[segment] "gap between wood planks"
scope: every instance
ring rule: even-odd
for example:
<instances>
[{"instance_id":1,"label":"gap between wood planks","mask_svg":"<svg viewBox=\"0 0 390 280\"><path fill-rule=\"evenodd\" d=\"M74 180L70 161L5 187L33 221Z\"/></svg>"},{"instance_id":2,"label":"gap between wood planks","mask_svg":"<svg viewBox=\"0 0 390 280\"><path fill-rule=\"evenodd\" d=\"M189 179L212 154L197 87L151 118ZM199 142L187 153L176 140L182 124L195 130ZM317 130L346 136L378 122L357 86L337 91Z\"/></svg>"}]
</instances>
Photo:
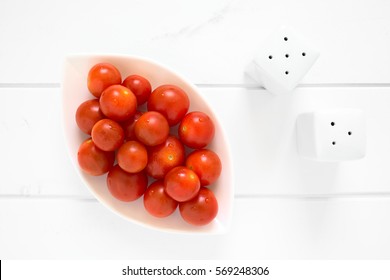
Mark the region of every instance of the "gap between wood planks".
<instances>
[{"instance_id":1,"label":"gap between wood planks","mask_svg":"<svg viewBox=\"0 0 390 280\"><path fill-rule=\"evenodd\" d=\"M262 199L285 200L306 200L310 201L317 200L325 201L330 200L339 200L362 199L390 199L390 192L380 192L376 193L350 193L328 194L313 194L311 195L301 194L245 194L235 195L235 199ZM8 195L7 194L3 195L0 195L0 200L7 199L23 199L50 200L54 199L63 200L69 200L91 202L98 202L98 200L93 197L86 196L70 195L16 195L12 194Z\"/></svg>"},{"instance_id":2,"label":"gap between wood planks","mask_svg":"<svg viewBox=\"0 0 390 280\"><path fill-rule=\"evenodd\" d=\"M301 88L336 88L340 87L357 88L383 88L390 87L390 83L309 83L305 84L301 84L296 87ZM0 88L60 88L62 84L58 83L0 83ZM235 88L258 89L265 89L261 85L253 84L213 84L195 83L196 86L200 88Z\"/></svg>"}]
</instances>

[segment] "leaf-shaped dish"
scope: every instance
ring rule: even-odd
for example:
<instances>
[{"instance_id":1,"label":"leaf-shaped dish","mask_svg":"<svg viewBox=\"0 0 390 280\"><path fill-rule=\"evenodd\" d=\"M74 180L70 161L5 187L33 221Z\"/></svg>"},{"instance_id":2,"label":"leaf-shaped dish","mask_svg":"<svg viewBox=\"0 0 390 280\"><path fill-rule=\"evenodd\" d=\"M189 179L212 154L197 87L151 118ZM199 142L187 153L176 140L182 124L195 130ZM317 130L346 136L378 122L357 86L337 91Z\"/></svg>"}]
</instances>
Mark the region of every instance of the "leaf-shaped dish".
<instances>
[{"instance_id":1,"label":"leaf-shaped dish","mask_svg":"<svg viewBox=\"0 0 390 280\"><path fill-rule=\"evenodd\" d=\"M140 57L123 55L70 55L65 58L62 85L63 119L65 138L71 160L81 179L85 185L102 204L115 213L132 222L151 228L164 231L200 234L219 234L226 233L230 225L233 202L233 173L231 156L226 137L220 122L212 109L202 97L197 88L187 80L178 74L164 66L151 60ZM83 101L93 98L87 88L87 77L89 69L98 62L107 62L116 66L124 79L127 75L136 74L146 77L151 83L153 88L163 84L174 84L185 90L190 100L190 111L198 110L206 113L213 119L215 126L215 138L208 147L217 153L222 161L223 169L220 178L209 188L213 190L219 203L219 211L217 216L210 224L200 227L189 225L181 218L178 208L172 216L162 219L153 217L144 209L142 197L134 202L122 202L116 199L110 194L106 185L106 175L95 177L86 174L78 168L77 153L80 144L89 136L84 134L79 130L75 121L75 114L78 107Z\"/></svg>"}]
</instances>

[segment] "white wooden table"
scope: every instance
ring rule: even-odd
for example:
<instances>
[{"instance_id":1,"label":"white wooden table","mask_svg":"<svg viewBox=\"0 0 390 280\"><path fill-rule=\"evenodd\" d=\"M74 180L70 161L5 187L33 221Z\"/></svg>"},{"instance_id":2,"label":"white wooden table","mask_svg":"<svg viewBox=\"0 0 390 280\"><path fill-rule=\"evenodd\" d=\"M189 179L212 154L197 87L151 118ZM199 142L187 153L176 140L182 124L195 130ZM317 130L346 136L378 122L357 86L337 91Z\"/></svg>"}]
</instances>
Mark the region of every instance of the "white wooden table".
<instances>
[{"instance_id":1,"label":"white wooden table","mask_svg":"<svg viewBox=\"0 0 390 280\"><path fill-rule=\"evenodd\" d=\"M268 1L240 0L192 1L167 0L133 1L95 1L1 0L0 8L0 259L70 258L183 259L252 259L335 259L375 259L390 258L390 54L390 0ZM67 53L117 53L146 56L169 66L196 83L204 97L215 109L227 132L233 155L235 174L235 198L233 224L230 233L220 236L174 235L146 229L117 217L96 201L79 180L66 153L61 120L61 70L63 58ZM336 165L308 162L297 157L294 140L294 124L296 115L304 110L335 106L360 107L367 113L368 133L368 152L364 160ZM262 41L282 24L293 26L318 46L322 55L293 94L284 99L273 97L247 77L244 71Z\"/></svg>"}]
</instances>

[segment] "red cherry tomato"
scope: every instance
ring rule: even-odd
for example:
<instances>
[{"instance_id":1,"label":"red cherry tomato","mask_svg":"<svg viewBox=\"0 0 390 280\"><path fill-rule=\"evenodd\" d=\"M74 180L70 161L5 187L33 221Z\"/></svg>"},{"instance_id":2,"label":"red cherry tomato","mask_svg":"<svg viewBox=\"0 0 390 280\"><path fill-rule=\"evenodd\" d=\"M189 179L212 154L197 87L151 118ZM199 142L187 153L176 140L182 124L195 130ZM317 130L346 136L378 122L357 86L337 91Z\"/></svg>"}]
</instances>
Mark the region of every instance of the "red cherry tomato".
<instances>
[{"instance_id":1,"label":"red cherry tomato","mask_svg":"<svg viewBox=\"0 0 390 280\"><path fill-rule=\"evenodd\" d=\"M113 151L119 148L122 144L124 140L124 133L122 127L116 122L110 119L102 119L95 124L92 129L92 134L91 132L92 139L96 146L105 151Z\"/></svg>"},{"instance_id":2,"label":"red cherry tomato","mask_svg":"<svg viewBox=\"0 0 390 280\"><path fill-rule=\"evenodd\" d=\"M193 198L198 192L200 188L200 182L198 176L191 170L187 168L182 166L178 166L170 170L166 175L164 179L164 186L166 193L176 201L181 202L189 200Z\"/></svg>"},{"instance_id":3,"label":"red cherry tomato","mask_svg":"<svg viewBox=\"0 0 390 280\"><path fill-rule=\"evenodd\" d=\"M213 122L210 117L206 114L202 112L195 111L189 113L185 116L180 124L178 131L179 137L182 142L186 145L191 148L198 149L203 148L209 144L212 140L214 136L215 130Z\"/></svg>"},{"instance_id":4,"label":"red cherry tomato","mask_svg":"<svg viewBox=\"0 0 390 280\"><path fill-rule=\"evenodd\" d=\"M108 87L112 85L121 83L121 75L119 71L116 67L111 64L107 63L100 63L93 66L88 73L87 84L89 90L95 97L99 98L104 90Z\"/></svg>"},{"instance_id":5,"label":"red cherry tomato","mask_svg":"<svg viewBox=\"0 0 390 280\"><path fill-rule=\"evenodd\" d=\"M147 150L146 150L145 146L137 141L128 141L122 145L119 149L117 153L117 161L119 166L124 170L130 173L136 173L142 171L146 167L148 160Z\"/></svg>"},{"instance_id":6,"label":"red cherry tomato","mask_svg":"<svg viewBox=\"0 0 390 280\"><path fill-rule=\"evenodd\" d=\"M186 160L186 167L194 171L198 176L200 180L202 186L206 186L211 184L215 182L219 177L222 169L222 165L220 160L217 154L210 150L206 149L202 149L200 150L196 150L189 154Z\"/></svg>"},{"instance_id":7,"label":"red cherry tomato","mask_svg":"<svg viewBox=\"0 0 390 280\"><path fill-rule=\"evenodd\" d=\"M100 109L99 103L99 99L91 99L93 100L88 100L82 103L78 108L76 112L76 122L79 128L85 133L90 135L91 133L92 128L96 122L104 118L106 118L105 117Z\"/></svg>"},{"instance_id":8,"label":"red cherry tomato","mask_svg":"<svg viewBox=\"0 0 390 280\"><path fill-rule=\"evenodd\" d=\"M146 189L148 184L148 180L147 176L145 172L133 173L129 173L121 169L119 165L115 165L109 172L107 178L107 182L108 188L110 192L116 199L127 202L133 201L141 197L144 193Z\"/></svg>"},{"instance_id":9,"label":"red cherry tomato","mask_svg":"<svg viewBox=\"0 0 390 280\"><path fill-rule=\"evenodd\" d=\"M100 107L104 115L113 120L118 121L124 121L130 118L135 114L137 107L137 101L135 95L127 88L121 85L112 85L104 90L100 98Z\"/></svg>"},{"instance_id":10,"label":"red cherry tomato","mask_svg":"<svg viewBox=\"0 0 390 280\"><path fill-rule=\"evenodd\" d=\"M162 144L152 147L148 148L148 163L146 169L148 175L153 177L157 179L162 179L167 173L170 170L174 167L184 164L185 156L185 150L183 144L174 136L169 136L166 141Z\"/></svg>"},{"instance_id":11,"label":"red cherry tomato","mask_svg":"<svg viewBox=\"0 0 390 280\"><path fill-rule=\"evenodd\" d=\"M124 131L125 139L127 141L132 140L136 140L134 129L135 124L139 118L143 113L139 111L137 111L134 116L133 116L129 119L121 123L122 127Z\"/></svg>"},{"instance_id":12,"label":"red cherry tomato","mask_svg":"<svg viewBox=\"0 0 390 280\"><path fill-rule=\"evenodd\" d=\"M168 121L169 125L172 126L178 124L188 111L190 102L188 97L186 93L180 88L174 85L163 85L156 88L151 94L148 101L147 107L149 111L157 111L164 115Z\"/></svg>"},{"instance_id":13,"label":"red cherry tomato","mask_svg":"<svg viewBox=\"0 0 390 280\"><path fill-rule=\"evenodd\" d=\"M78 161L79 165L82 170L90 175L97 176L102 175L108 172L113 165L114 164L115 156L114 152L106 152L98 148L93 142L91 138L89 138L82 143L79 148L78 153Z\"/></svg>"},{"instance_id":14,"label":"red cherry tomato","mask_svg":"<svg viewBox=\"0 0 390 280\"><path fill-rule=\"evenodd\" d=\"M149 81L145 78L141 76L137 75L130 75L123 81L122 85L128 88L133 92L136 97L137 101L137 104L140 105L144 104L148 99L151 93L151 85Z\"/></svg>"},{"instance_id":15,"label":"red cherry tomato","mask_svg":"<svg viewBox=\"0 0 390 280\"><path fill-rule=\"evenodd\" d=\"M165 117L161 114L154 111L150 111L145 113L139 118L135 124L134 129L137 139L147 146L155 146L161 144L166 141L169 134L169 126L167 121Z\"/></svg>"},{"instance_id":16,"label":"red cherry tomato","mask_svg":"<svg viewBox=\"0 0 390 280\"><path fill-rule=\"evenodd\" d=\"M171 198L164 190L164 185L163 181L156 181L150 185L147 189L144 195L144 206L148 213L149 213L153 216L160 218L166 217L172 214L176 209L178 205L178 202Z\"/></svg>"},{"instance_id":17,"label":"red cherry tomato","mask_svg":"<svg viewBox=\"0 0 390 280\"><path fill-rule=\"evenodd\" d=\"M201 226L209 224L217 215L218 211L218 203L216 198L212 191L202 186L199 192L193 199L188 201L180 203L179 206L180 213L183 219L188 223L197 226Z\"/></svg>"}]
</instances>

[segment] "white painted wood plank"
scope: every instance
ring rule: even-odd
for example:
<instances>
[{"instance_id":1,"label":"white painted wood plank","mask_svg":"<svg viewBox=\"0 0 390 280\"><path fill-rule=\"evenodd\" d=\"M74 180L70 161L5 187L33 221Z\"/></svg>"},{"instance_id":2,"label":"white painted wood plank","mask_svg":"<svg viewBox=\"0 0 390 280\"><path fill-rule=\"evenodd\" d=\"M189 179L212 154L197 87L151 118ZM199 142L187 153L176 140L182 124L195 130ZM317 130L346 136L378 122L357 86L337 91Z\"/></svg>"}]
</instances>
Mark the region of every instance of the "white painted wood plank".
<instances>
[{"instance_id":1,"label":"white painted wood plank","mask_svg":"<svg viewBox=\"0 0 390 280\"><path fill-rule=\"evenodd\" d=\"M52 199L0 199L0 259L66 259L70 258L81 259L386 259L390 258L390 227L388 221L390 217L390 197L382 198L364 199L317 199L313 200L297 199L236 199L232 231L228 234L221 236L198 236L169 234L143 228L132 224L114 215L95 201Z\"/></svg>"},{"instance_id":2,"label":"white painted wood plank","mask_svg":"<svg viewBox=\"0 0 390 280\"><path fill-rule=\"evenodd\" d=\"M390 156L390 134L386 128L390 121L390 112L387 107L390 102L390 88L313 88L300 88L290 97L277 97L269 95L263 90L236 88L201 88L201 93L214 109L224 127L230 143L235 173L235 190L237 195L297 195L306 196L390 193L390 172L388 172L388 160ZM90 197L89 193L82 184L70 162L63 139L61 119L60 89L47 89L1 88L0 119L0 168L2 176L0 187L0 195L38 195L51 196L56 195ZM297 155L295 136L295 121L298 114L310 110L336 107L354 107L363 109L367 115L368 136L368 146L366 158L356 161L339 163L318 163L302 159Z\"/></svg>"},{"instance_id":3,"label":"white painted wood plank","mask_svg":"<svg viewBox=\"0 0 390 280\"><path fill-rule=\"evenodd\" d=\"M239 0L191 1L168 0L164 1L133 1L114 0L109 3L90 0L79 2L38 0L29 2L4 0L0 4L0 77L0 83L59 83L62 59L66 53L93 52L118 53L147 56L166 64L186 76L195 83L218 84L246 84L253 83L244 74L245 67L267 36L281 25L291 25L310 39L321 50L321 56L302 83L390 83L390 77L390 2L385 0L364 0L360 1L344 0L313 1L309 0L292 1L284 0L271 1Z\"/></svg>"},{"instance_id":4,"label":"white painted wood plank","mask_svg":"<svg viewBox=\"0 0 390 280\"><path fill-rule=\"evenodd\" d=\"M67 154L66 150L61 121L61 101L59 89L41 89L1 88L0 93L1 98L0 109L0 167L2 180L0 184L0 193L10 195L89 195L88 191L83 186L77 176Z\"/></svg>"},{"instance_id":5,"label":"white painted wood plank","mask_svg":"<svg viewBox=\"0 0 390 280\"><path fill-rule=\"evenodd\" d=\"M390 124L390 112L388 108L390 103L390 88L384 87L374 88L370 87L348 88L333 87L323 88L298 88L291 96L273 96L262 90L231 88L202 89L204 96L215 110L223 123L229 139L233 156L237 193L251 195L255 194L266 195L333 195L390 192L390 174L388 164L390 156L390 134L388 128ZM299 114L316 110L334 108L361 108L366 115L367 137L367 148L366 157L360 160L335 163L316 162L302 158L298 155L296 139L296 119Z\"/></svg>"}]
</instances>

